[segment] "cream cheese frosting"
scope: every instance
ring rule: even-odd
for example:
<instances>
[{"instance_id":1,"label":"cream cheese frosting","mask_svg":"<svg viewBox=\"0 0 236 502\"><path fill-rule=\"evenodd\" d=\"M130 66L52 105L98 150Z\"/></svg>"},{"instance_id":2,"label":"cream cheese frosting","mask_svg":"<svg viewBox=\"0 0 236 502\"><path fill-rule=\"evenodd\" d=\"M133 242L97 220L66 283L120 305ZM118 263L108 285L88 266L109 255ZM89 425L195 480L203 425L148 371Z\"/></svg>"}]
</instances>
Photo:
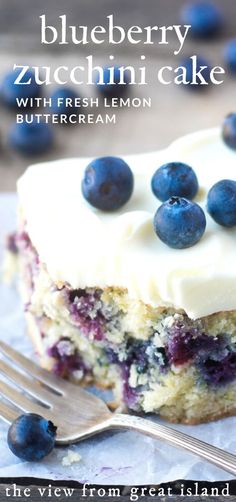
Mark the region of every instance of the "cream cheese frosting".
<instances>
[{"instance_id":1,"label":"cream cheese frosting","mask_svg":"<svg viewBox=\"0 0 236 502\"><path fill-rule=\"evenodd\" d=\"M236 179L236 152L232 151L222 142L220 129L211 129L192 134L175 141L167 149L157 152L124 157L134 173L135 185L133 194L129 202L118 211L107 213L92 208L84 199L81 190L81 182L85 168L92 159L86 158L65 159L30 166L18 181L19 201L31 240L54 283L67 282L74 288L115 286L127 289L131 298L138 299L155 307L166 306L184 310L190 318L195 319L209 315L216 312L236 309L236 228L226 229L216 224L206 211L206 195L212 185L221 179ZM152 193L150 185L151 178L156 169L165 162L180 161L188 163L195 171L198 178L200 189L195 201L199 203L206 212L207 223L206 231L202 239L195 246L181 250L171 249L159 240L153 229L153 216L160 203Z\"/></svg>"}]
</instances>

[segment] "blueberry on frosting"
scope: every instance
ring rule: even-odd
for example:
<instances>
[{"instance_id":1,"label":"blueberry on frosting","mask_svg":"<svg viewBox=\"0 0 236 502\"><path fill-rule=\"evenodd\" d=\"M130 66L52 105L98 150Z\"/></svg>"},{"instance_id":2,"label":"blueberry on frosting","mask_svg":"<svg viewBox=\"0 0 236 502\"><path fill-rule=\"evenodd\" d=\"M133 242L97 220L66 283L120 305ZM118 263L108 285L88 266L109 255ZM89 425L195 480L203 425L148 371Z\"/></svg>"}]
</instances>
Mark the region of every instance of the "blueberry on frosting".
<instances>
[{"instance_id":1,"label":"blueberry on frosting","mask_svg":"<svg viewBox=\"0 0 236 502\"><path fill-rule=\"evenodd\" d=\"M116 210L123 206L130 198L133 192L134 180L133 174L130 168L126 162L120 158L107 156L95 159L86 168L82 182L82 192L86 200L93 206L98 209L105 211L109 211Z\"/></svg>"},{"instance_id":2,"label":"blueberry on frosting","mask_svg":"<svg viewBox=\"0 0 236 502\"><path fill-rule=\"evenodd\" d=\"M236 113L231 113L225 117L223 124L222 133L223 141L224 141L226 145L235 150L236 150Z\"/></svg>"},{"instance_id":3,"label":"blueberry on frosting","mask_svg":"<svg viewBox=\"0 0 236 502\"><path fill-rule=\"evenodd\" d=\"M207 201L207 208L209 213L214 220L219 224L226 227L232 227L236 225L236 181L230 180L225 179L220 181L213 185L208 194Z\"/></svg>"},{"instance_id":4,"label":"blueberry on frosting","mask_svg":"<svg viewBox=\"0 0 236 502\"><path fill-rule=\"evenodd\" d=\"M164 202L158 209L154 217L154 228L157 235L164 243L173 248L180 249L191 247L199 241L204 233L206 225L206 220L204 212L199 205L184 198L176 197L171 197L168 201Z\"/></svg>"},{"instance_id":5,"label":"blueberry on frosting","mask_svg":"<svg viewBox=\"0 0 236 502\"><path fill-rule=\"evenodd\" d=\"M164 201L168 199L173 196L177 196L184 197L189 199L193 199L197 193L198 189L198 182L197 177L195 173L191 167L186 164L179 162L173 162L162 165L155 173L152 178L151 183L152 190L154 194L159 200Z\"/></svg>"}]
</instances>

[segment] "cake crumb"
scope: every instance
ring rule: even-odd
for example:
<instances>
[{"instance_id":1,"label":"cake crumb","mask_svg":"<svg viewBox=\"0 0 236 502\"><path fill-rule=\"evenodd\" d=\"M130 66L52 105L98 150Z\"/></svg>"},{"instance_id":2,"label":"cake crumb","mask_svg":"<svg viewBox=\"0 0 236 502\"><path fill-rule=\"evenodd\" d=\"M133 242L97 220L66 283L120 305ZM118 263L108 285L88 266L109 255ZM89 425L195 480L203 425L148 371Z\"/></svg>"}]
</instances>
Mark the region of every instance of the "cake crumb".
<instances>
[{"instance_id":1,"label":"cake crumb","mask_svg":"<svg viewBox=\"0 0 236 502\"><path fill-rule=\"evenodd\" d=\"M82 457L81 456L79 453L72 450L69 450L67 454L67 455L62 458L62 465L65 466L69 466L75 463L80 462Z\"/></svg>"}]
</instances>

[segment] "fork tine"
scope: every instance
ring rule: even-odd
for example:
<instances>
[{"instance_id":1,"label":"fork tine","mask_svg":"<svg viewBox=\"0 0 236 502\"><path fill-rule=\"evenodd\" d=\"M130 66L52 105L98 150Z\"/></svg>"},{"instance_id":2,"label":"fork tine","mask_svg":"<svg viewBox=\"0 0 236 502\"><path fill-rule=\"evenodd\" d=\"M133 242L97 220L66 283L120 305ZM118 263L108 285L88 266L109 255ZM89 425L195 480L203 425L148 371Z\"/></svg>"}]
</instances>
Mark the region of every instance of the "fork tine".
<instances>
[{"instance_id":1,"label":"fork tine","mask_svg":"<svg viewBox=\"0 0 236 502\"><path fill-rule=\"evenodd\" d=\"M51 392L42 387L37 381L33 381L28 378L24 375L10 366L0 359L0 373L1 373L12 381L19 387L37 399L42 401L46 405L50 406L53 402L53 400L56 401L61 398Z\"/></svg>"},{"instance_id":2,"label":"fork tine","mask_svg":"<svg viewBox=\"0 0 236 502\"><path fill-rule=\"evenodd\" d=\"M0 401L0 417L4 419L7 423L10 423L14 421L17 417L21 415L21 410L14 409L12 408L2 401Z\"/></svg>"},{"instance_id":3,"label":"fork tine","mask_svg":"<svg viewBox=\"0 0 236 502\"><path fill-rule=\"evenodd\" d=\"M70 385L66 381L55 376L48 371L41 368L27 358L16 351L2 341L0 341L0 350L3 354L9 358L15 363L19 365L29 374L45 385L52 388L55 391L62 395L68 390Z\"/></svg>"},{"instance_id":4,"label":"fork tine","mask_svg":"<svg viewBox=\"0 0 236 502\"><path fill-rule=\"evenodd\" d=\"M9 360L19 366L27 373L34 378L40 383L42 383L59 394L58 401L62 397L70 396L70 401L74 401L77 402L79 398L82 407L87 404L91 405L92 402L98 406L107 409L107 405L98 397L90 393L79 386L72 383L52 374L48 371L43 369L6 344L2 341L0 341L0 353L2 352ZM53 399L56 400L53 395Z\"/></svg>"},{"instance_id":5,"label":"fork tine","mask_svg":"<svg viewBox=\"0 0 236 502\"><path fill-rule=\"evenodd\" d=\"M23 394L18 391L12 387L11 387L6 383L0 380L0 394L1 394L8 400L18 407L21 411L25 412L29 412L39 414L39 415L43 413L44 417L46 415L48 411L51 415L51 410L48 409L36 403L29 399Z\"/></svg>"}]
</instances>

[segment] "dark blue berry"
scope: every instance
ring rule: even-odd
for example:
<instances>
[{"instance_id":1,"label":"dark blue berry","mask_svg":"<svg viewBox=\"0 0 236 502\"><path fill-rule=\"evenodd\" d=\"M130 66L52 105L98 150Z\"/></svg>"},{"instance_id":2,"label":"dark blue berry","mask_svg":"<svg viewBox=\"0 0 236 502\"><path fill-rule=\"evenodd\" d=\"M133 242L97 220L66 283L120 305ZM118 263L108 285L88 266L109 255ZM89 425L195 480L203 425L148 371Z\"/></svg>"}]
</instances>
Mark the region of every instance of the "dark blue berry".
<instances>
[{"instance_id":1,"label":"dark blue berry","mask_svg":"<svg viewBox=\"0 0 236 502\"><path fill-rule=\"evenodd\" d=\"M195 349L193 343L194 338L191 331L186 332L181 332L181 330L177 330L177 333L170 337L168 341L167 352L168 358L170 362L176 365L180 365L185 364L191 360L195 354Z\"/></svg>"},{"instance_id":2,"label":"dark blue berry","mask_svg":"<svg viewBox=\"0 0 236 502\"><path fill-rule=\"evenodd\" d=\"M16 84L14 83L16 79L20 72L20 70L18 69L12 71L5 76L1 84L0 93L3 103L10 107L16 107L17 105L16 98L20 99L23 98L35 98L40 96L41 92L41 86L36 83L34 75L29 69L21 79L21 82L26 82L23 84ZM32 81L28 84L25 84L30 80Z\"/></svg>"},{"instance_id":3,"label":"dark blue berry","mask_svg":"<svg viewBox=\"0 0 236 502\"><path fill-rule=\"evenodd\" d=\"M199 361L209 356L209 354L214 355L214 358L221 357L222 352L224 355L227 338L223 335L214 337L207 335L196 328L191 328L183 324L174 326L170 331L170 335L168 338L167 352L170 362L176 365L180 365L188 363L191 360Z\"/></svg>"},{"instance_id":4,"label":"dark blue berry","mask_svg":"<svg viewBox=\"0 0 236 502\"><path fill-rule=\"evenodd\" d=\"M104 330L105 318L103 314L101 309L97 308L98 302L102 307L101 296L99 290L89 293L82 289L80 290L73 290L69 292L69 303L68 307L72 317L73 322L78 326L85 336L92 337L97 340L102 340L104 337Z\"/></svg>"},{"instance_id":5,"label":"dark blue berry","mask_svg":"<svg viewBox=\"0 0 236 502\"><path fill-rule=\"evenodd\" d=\"M186 88L196 90L203 89L207 88L211 81L210 75L211 73L211 67L208 61L204 58L198 56L195 62L195 56L191 57L186 57L181 61L179 66L184 68L184 82L180 82L182 86L183 84Z\"/></svg>"},{"instance_id":6,"label":"dark blue berry","mask_svg":"<svg viewBox=\"0 0 236 502\"><path fill-rule=\"evenodd\" d=\"M177 196L184 197L190 199L194 198L198 190L198 181L195 173L191 167L183 163L179 162L172 162L167 164L162 165L154 174L152 178L151 183L152 190L155 195L159 200L164 201L168 199L173 196Z\"/></svg>"},{"instance_id":7,"label":"dark blue berry","mask_svg":"<svg viewBox=\"0 0 236 502\"><path fill-rule=\"evenodd\" d=\"M191 3L185 5L182 11L182 20L184 24L191 25L190 33L193 37L200 38L209 38L218 34L223 24L223 18L222 14L220 10L213 2L203 1L199 1Z\"/></svg>"},{"instance_id":8,"label":"dark blue berry","mask_svg":"<svg viewBox=\"0 0 236 502\"><path fill-rule=\"evenodd\" d=\"M224 120L222 130L222 134L223 140L227 145L228 146L233 149L236 150L236 113L230 113Z\"/></svg>"},{"instance_id":9,"label":"dark blue berry","mask_svg":"<svg viewBox=\"0 0 236 502\"><path fill-rule=\"evenodd\" d=\"M121 97L126 94L128 89L129 79L127 71L124 74L124 80L123 77L123 71L121 74L120 68L115 66L114 69L114 83L110 83L112 80L112 75L108 67L103 68L103 80L104 84L99 84L99 76L97 79L97 87L99 91L103 96L108 98L117 97Z\"/></svg>"},{"instance_id":10,"label":"dark blue berry","mask_svg":"<svg viewBox=\"0 0 236 502\"><path fill-rule=\"evenodd\" d=\"M82 183L82 192L86 200L93 206L101 210L107 211L119 209L121 207L129 200L133 191L134 181L132 172L129 166L121 159L117 157L103 157L94 160L87 166Z\"/></svg>"},{"instance_id":11,"label":"dark blue berry","mask_svg":"<svg viewBox=\"0 0 236 502\"><path fill-rule=\"evenodd\" d=\"M145 341L138 341L131 338L127 341L126 353L127 355L125 361L126 365L130 366L134 364L138 373L142 373L146 371L147 371L148 365L148 356L146 352L147 347L149 346L149 342Z\"/></svg>"},{"instance_id":12,"label":"dark blue berry","mask_svg":"<svg viewBox=\"0 0 236 502\"><path fill-rule=\"evenodd\" d=\"M54 373L64 378L67 378L72 375L73 377L73 373L78 370L84 374L87 369L78 351L73 344L70 339L66 337L62 337L62 338L47 350L47 354L54 359L54 363L52 368ZM70 349L68 354L68 348Z\"/></svg>"},{"instance_id":13,"label":"dark blue berry","mask_svg":"<svg viewBox=\"0 0 236 502\"><path fill-rule=\"evenodd\" d=\"M9 138L9 142L10 146L18 151L23 154L31 155L44 153L50 149L53 143L53 134L51 129L49 125L45 123L38 123L34 120L32 123L28 123L24 122L15 124L10 131Z\"/></svg>"},{"instance_id":14,"label":"dark blue berry","mask_svg":"<svg viewBox=\"0 0 236 502\"><path fill-rule=\"evenodd\" d=\"M75 100L78 96L76 92L73 89L65 87L63 87L55 90L51 96L51 112L53 113L62 114L66 114L64 115L69 116L72 114L76 113ZM71 106L70 106L68 101L68 107L66 100L72 100L71 102Z\"/></svg>"},{"instance_id":15,"label":"dark blue berry","mask_svg":"<svg viewBox=\"0 0 236 502\"><path fill-rule=\"evenodd\" d=\"M31 413L19 416L10 426L7 439L10 450L18 457L27 461L36 461L40 460L50 453L54 447L55 443L57 429L52 422L47 420L41 416Z\"/></svg>"},{"instance_id":16,"label":"dark blue berry","mask_svg":"<svg viewBox=\"0 0 236 502\"><path fill-rule=\"evenodd\" d=\"M236 352L229 353L220 360L215 358L210 355L204 360L200 360L197 365L205 382L211 385L215 386L219 386L228 384L236 379Z\"/></svg>"},{"instance_id":17,"label":"dark blue berry","mask_svg":"<svg viewBox=\"0 0 236 502\"><path fill-rule=\"evenodd\" d=\"M236 181L230 180L222 180L213 185L208 194L207 201L207 209L212 218L219 224L226 227L232 227L236 225Z\"/></svg>"},{"instance_id":18,"label":"dark blue berry","mask_svg":"<svg viewBox=\"0 0 236 502\"><path fill-rule=\"evenodd\" d=\"M112 364L118 364L119 362L119 356L118 352L115 352L111 347L107 347L105 350L105 354L109 363Z\"/></svg>"},{"instance_id":19,"label":"dark blue berry","mask_svg":"<svg viewBox=\"0 0 236 502\"><path fill-rule=\"evenodd\" d=\"M236 39L232 39L227 43L225 47L224 54L225 61L229 69L232 73L236 73Z\"/></svg>"},{"instance_id":20,"label":"dark blue berry","mask_svg":"<svg viewBox=\"0 0 236 502\"><path fill-rule=\"evenodd\" d=\"M161 205L158 209L154 217L154 228L157 235L164 243L173 248L180 249L186 248L192 246L198 242L204 233L206 225L206 220L205 215L200 206L186 199L178 197L172 197Z\"/></svg>"}]
</instances>

